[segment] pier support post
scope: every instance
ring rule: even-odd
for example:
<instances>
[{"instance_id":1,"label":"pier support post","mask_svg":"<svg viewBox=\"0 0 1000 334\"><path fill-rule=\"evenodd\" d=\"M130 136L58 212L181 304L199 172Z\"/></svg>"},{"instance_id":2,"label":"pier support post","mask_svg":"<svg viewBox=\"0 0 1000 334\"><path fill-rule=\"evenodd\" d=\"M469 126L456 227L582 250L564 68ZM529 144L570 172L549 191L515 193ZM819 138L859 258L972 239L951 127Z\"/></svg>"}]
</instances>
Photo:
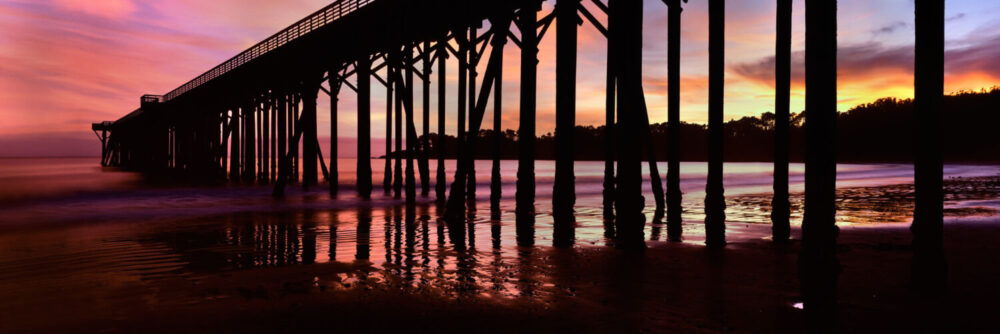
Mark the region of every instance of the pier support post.
<instances>
[{"instance_id":1,"label":"pier support post","mask_svg":"<svg viewBox=\"0 0 1000 334\"><path fill-rule=\"evenodd\" d=\"M942 111L944 84L944 49L945 9L944 0L918 0L915 4L916 47L915 52L915 87L914 110L917 126L916 160L914 177L916 201L912 226L914 254L912 272L912 285L916 293L929 297L939 297L947 291L947 267L943 246L943 168L940 124Z\"/></svg>"},{"instance_id":2,"label":"pier support post","mask_svg":"<svg viewBox=\"0 0 1000 334\"><path fill-rule=\"evenodd\" d=\"M609 8L607 12L608 21L607 25L606 76L605 122L605 159L603 183L603 217L606 225L614 220L615 174L615 127L616 86L618 71L614 57L617 52L614 34L612 30L615 25L614 18ZM609 6L613 6L615 1L609 1ZM655 155L649 158L655 161Z\"/></svg>"},{"instance_id":3,"label":"pier support post","mask_svg":"<svg viewBox=\"0 0 1000 334\"><path fill-rule=\"evenodd\" d=\"M705 214L706 244L710 247L720 247L725 245L725 204L723 181L724 100L725 42L725 0L709 0L709 106L708 129L708 168L705 203Z\"/></svg>"},{"instance_id":4,"label":"pier support post","mask_svg":"<svg viewBox=\"0 0 1000 334\"><path fill-rule=\"evenodd\" d=\"M495 217L499 218L500 212L500 202L502 194L502 190L500 170L500 156L502 132L501 129L502 105L502 90L503 70L502 66L497 69L496 74L493 91L493 142L491 174L490 203L491 214ZM494 31L494 38L501 38L506 39L509 33L509 30L500 30L498 29ZM503 54L498 55L501 65L503 61Z\"/></svg>"},{"instance_id":5,"label":"pier support post","mask_svg":"<svg viewBox=\"0 0 1000 334\"><path fill-rule=\"evenodd\" d=\"M537 72L538 56L537 13L540 9L540 2L534 2L520 10L517 20L518 27L521 34L520 87L518 143L519 150L516 189L516 210L518 215L534 215L535 187L536 101ZM534 220L518 220L526 223Z\"/></svg>"},{"instance_id":6,"label":"pier support post","mask_svg":"<svg viewBox=\"0 0 1000 334\"><path fill-rule=\"evenodd\" d=\"M292 95L292 104L290 110L290 116L289 123L290 127L289 134L289 150L293 157L291 160L291 182L298 182L300 174L300 160L299 162L300 154L299 149L300 141L295 139L295 135L301 126L300 121L300 108L302 97L301 92L294 92Z\"/></svg>"},{"instance_id":7,"label":"pier support post","mask_svg":"<svg viewBox=\"0 0 1000 334\"><path fill-rule=\"evenodd\" d=\"M269 141L270 143L270 115L274 112L273 108L272 97L269 92L264 94L263 104L264 103L263 112L261 116L262 129L261 136L261 148L262 152L261 163L262 167L260 179L262 183L269 183L270 179L270 163L271 155Z\"/></svg>"},{"instance_id":8,"label":"pier support post","mask_svg":"<svg viewBox=\"0 0 1000 334\"><path fill-rule=\"evenodd\" d=\"M457 163L466 153L469 148L465 145L467 136L466 129L466 99L469 69L469 49L471 49L471 42L467 38L465 29L454 30L454 34L459 48L458 53L458 73L457 106L458 110L457 121L457 141L456 168L457 170ZM453 189L449 198L449 203L455 195ZM466 190L462 190L462 197L464 201ZM463 187L465 183L465 175L462 175ZM475 98L469 95L470 100ZM459 173L456 172L456 178Z\"/></svg>"},{"instance_id":9,"label":"pier support post","mask_svg":"<svg viewBox=\"0 0 1000 334\"><path fill-rule=\"evenodd\" d=\"M357 189L359 196L365 199L370 198L372 187L371 144L371 61L368 55L362 55L357 61L355 66L356 70L357 86L357 116L358 122L357 135L358 139L357 148L357 167L356 169Z\"/></svg>"},{"instance_id":10,"label":"pier support post","mask_svg":"<svg viewBox=\"0 0 1000 334\"><path fill-rule=\"evenodd\" d=\"M470 204L466 197L468 171L474 162L476 137L471 135L466 137L459 154L458 165L455 175L455 180L451 187L451 191L446 210L445 218L456 234L464 229L466 216L466 205ZM501 56L507 38L498 38L494 35L491 42L493 47L484 77L483 86L478 98L470 97L475 100L475 108L470 114L469 133L478 133L482 122L485 110L497 72L502 65ZM509 29L511 19L507 17L491 21L495 29ZM470 233L470 244L472 239Z\"/></svg>"},{"instance_id":11,"label":"pier support post","mask_svg":"<svg viewBox=\"0 0 1000 334\"><path fill-rule=\"evenodd\" d=\"M244 120L243 118L244 128L244 166L243 177L244 181L252 183L255 179L256 169L255 140L256 142L255 125L256 103L252 97L248 103L244 105L243 110Z\"/></svg>"},{"instance_id":12,"label":"pier support post","mask_svg":"<svg viewBox=\"0 0 1000 334\"><path fill-rule=\"evenodd\" d=\"M237 182L240 178L240 149L241 145L240 134L241 130L240 125L240 117L238 108L233 108L230 112L231 116L229 120L230 124L230 141L231 145L229 166L230 170L230 181Z\"/></svg>"},{"instance_id":13,"label":"pier support post","mask_svg":"<svg viewBox=\"0 0 1000 334\"><path fill-rule=\"evenodd\" d=\"M446 72L447 68L446 61L448 57L447 42L444 37L437 42L438 80L438 120L437 149L437 166L435 182L436 194L436 201L442 205L446 199L446 185L447 181L444 162L446 151L446 90Z\"/></svg>"},{"instance_id":14,"label":"pier support post","mask_svg":"<svg viewBox=\"0 0 1000 334\"><path fill-rule=\"evenodd\" d=\"M289 112L288 113L289 100L287 92L282 91L278 96L277 131L277 144L276 169L275 182L281 175L291 175L286 171L282 171L286 167L280 160L285 158L287 154L288 124L287 119Z\"/></svg>"},{"instance_id":15,"label":"pier support post","mask_svg":"<svg viewBox=\"0 0 1000 334\"><path fill-rule=\"evenodd\" d=\"M469 28L468 71L469 71L468 90L468 101L469 105L468 110L470 114L467 136L478 138L479 134L478 131L473 132L471 124L472 120L471 113L476 109L476 89L478 73L477 70L481 55L478 54L478 29L481 25L478 23ZM476 185L475 156L472 156L473 162L468 169L467 186L467 192L466 192L469 210L476 211ZM475 147L469 147L468 150L475 150Z\"/></svg>"},{"instance_id":16,"label":"pier support post","mask_svg":"<svg viewBox=\"0 0 1000 334\"><path fill-rule=\"evenodd\" d=\"M403 141L403 128L404 122L402 105L405 92L400 90L398 77L403 69L401 64L398 50L392 50L389 58L392 74L388 79L396 87L395 100L395 146L393 188L393 197L397 199L401 198L403 188L404 176L402 162L404 152Z\"/></svg>"},{"instance_id":17,"label":"pier support post","mask_svg":"<svg viewBox=\"0 0 1000 334\"><path fill-rule=\"evenodd\" d=\"M385 147L384 163L383 186L384 194L389 195L392 190L392 181L393 177L392 168L392 142L393 100L392 73L392 66L388 62L388 57L384 57L384 62L386 62L386 103L385 101L386 109Z\"/></svg>"},{"instance_id":18,"label":"pier support post","mask_svg":"<svg viewBox=\"0 0 1000 334\"><path fill-rule=\"evenodd\" d=\"M338 111L339 94L341 86L341 79L336 70L331 69L329 72L329 77L328 81L330 93L330 132L330 147L328 156L329 164L329 174L328 181L330 194L336 196L339 191L339 179L338 148L339 133L338 130Z\"/></svg>"},{"instance_id":19,"label":"pier support post","mask_svg":"<svg viewBox=\"0 0 1000 334\"><path fill-rule=\"evenodd\" d=\"M680 187L680 68L681 4L681 0L668 0L668 7L668 124L667 128L668 146L667 193L667 228L668 240L676 242L682 240L682 195Z\"/></svg>"},{"instance_id":20,"label":"pier support post","mask_svg":"<svg viewBox=\"0 0 1000 334\"><path fill-rule=\"evenodd\" d=\"M579 18L577 13L580 5L580 0L558 0L555 6L556 24L556 127L555 131L556 155L555 178L553 192L553 214L557 217L556 223L559 224L559 217L572 215L575 202L575 178L574 169L575 149L574 140L576 103L577 30Z\"/></svg>"},{"instance_id":21,"label":"pier support post","mask_svg":"<svg viewBox=\"0 0 1000 334\"><path fill-rule=\"evenodd\" d=\"M402 86L402 99L406 122L406 165L405 169L406 195L406 203L413 204L416 198L416 184L414 164L418 147L418 142L414 122L414 101L413 87L414 77L413 68L414 64L413 53L413 44L407 43L404 47L404 51L401 58L402 65L406 70L400 74L405 74L403 79L405 82L397 83ZM407 210L407 212L412 212L412 210Z\"/></svg>"},{"instance_id":22,"label":"pier support post","mask_svg":"<svg viewBox=\"0 0 1000 334\"><path fill-rule=\"evenodd\" d=\"M811 331L835 331L837 296L837 281L840 269L836 251L836 241L838 230L835 221L836 210L835 193L836 181L835 132L837 113L837 1L807 1L806 6L806 53L805 57L806 75L806 156L804 217L802 227L802 243L799 264L799 275L807 325Z\"/></svg>"},{"instance_id":23,"label":"pier support post","mask_svg":"<svg viewBox=\"0 0 1000 334\"><path fill-rule=\"evenodd\" d=\"M612 1L614 8L610 11L615 27L611 29L617 53L612 59L615 63L611 65L618 69L617 86L617 95L618 99L617 112L619 134L617 158L618 162L616 196L614 203L616 211L616 247L627 249L645 249L643 233L645 218L643 213L644 199L642 195L641 144L641 136L644 123L641 82L642 78L642 3L635 1Z\"/></svg>"},{"instance_id":24,"label":"pier support post","mask_svg":"<svg viewBox=\"0 0 1000 334\"><path fill-rule=\"evenodd\" d=\"M771 215L773 240L777 242L785 242L789 240L790 234L789 169L789 158L790 142L789 138L790 116L790 98L791 62L792 0L777 0L775 75L775 146L773 175L774 179L773 190L772 211Z\"/></svg>"},{"instance_id":25,"label":"pier support post","mask_svg":"<svg viewBox=\"0 0 1000 334\"><path fill-rule=\"evenodd\" d=\"M429 194L429 162L430 140L429 136L430 122L430 91L431 83L430 79L431 71L431 45L429 41L424 41L422 49L422 103L423 110L422 129L422 134L420 142L419 168L421 187L421 196L426 198Z\"/></svg>"},{"instance_id":26,"label":"pier support post","mask_svg":"<svg viewBox=\"0 0 1000 334\"><path fill-rule=\"evenodd\" d=\"M311 81L307 80L303 85L301 92L302 100L302 113L298 126L302 127L302 170L302 177L303 187L307 188L318 184L317 125L317 100L319 88L318 81Z\"/></svg>"}]
</instances>

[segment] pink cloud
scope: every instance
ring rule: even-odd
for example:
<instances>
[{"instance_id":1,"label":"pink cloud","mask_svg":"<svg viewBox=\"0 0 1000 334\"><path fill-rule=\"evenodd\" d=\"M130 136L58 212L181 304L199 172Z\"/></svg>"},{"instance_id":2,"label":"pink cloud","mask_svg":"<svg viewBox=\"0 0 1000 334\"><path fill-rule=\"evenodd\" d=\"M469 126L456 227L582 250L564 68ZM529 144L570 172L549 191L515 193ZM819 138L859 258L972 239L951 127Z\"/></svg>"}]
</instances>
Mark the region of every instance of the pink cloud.
<instances>
[{"instance_id":1,"label":"pink cloud","mask_svg":"<svg viewBox=\"0 0 1000 334\"><path fill-rule=\"evenodd\" d=\"M82 12L91 15L117 19L128 17L135 12L137 7L132 0L54 0L53 4L58 7L68 11Z\"/></svg>"}]
</instances>

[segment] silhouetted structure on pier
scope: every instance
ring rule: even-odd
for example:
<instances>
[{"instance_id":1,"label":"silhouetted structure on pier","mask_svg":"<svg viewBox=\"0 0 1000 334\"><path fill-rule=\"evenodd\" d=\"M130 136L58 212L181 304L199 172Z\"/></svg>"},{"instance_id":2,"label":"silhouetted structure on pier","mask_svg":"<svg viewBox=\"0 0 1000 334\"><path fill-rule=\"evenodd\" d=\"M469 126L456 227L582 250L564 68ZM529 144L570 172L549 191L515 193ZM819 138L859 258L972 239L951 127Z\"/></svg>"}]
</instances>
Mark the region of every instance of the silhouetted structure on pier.
<instances>
[{"instance_id":1,"label":"silhouetted structure on pier","mask_svg":"<svg viewBox=\"0 0 1000 334\"><path fill-rule=\"evenodd\" d=\"M438 203L447 205L445 216L455 248L475 247L473 228L465 234L468 210L474 210L476 143L487 107L493 98L494 133L500 132L503 51L509 40L521 51L517 188L516 198L518 244L531 245L534 241L536 96L538 45L554 22L556 43L556 168L552 202L555 219L555 246L573 245L575 190L574 168L578 26L587 21L606 37L608 46L604 194L607 234L622 249L644 249L643 150L650 161L664 148L668 152L665 205L659 172L651 165L657 224L666 206L667 240L681 241L680 140L680 54L681 0L668 0L668 140L665 147L653 142L649 122L651 112L646 108L642 84L642 1L587 0L607 18L604 24L579 0L556 0L553 11L539 18L542 0L341 0L329 5L163 96L143 95L140 108L116 121L92 125L102 142L102 164L142 171L177 171L208 178L227 178L232 182L274 184L274 195L281 196L287 183L299 183L304 187L318 186L321 167L331 194L338 194L337 131L339 93L349 90L357 93L358 133L357 192L361 198L369 198L373 189L371 161L371 78L386 88L386 152L402 153L385 155L384 193L407 200L407 245L412 248L412 217L419 172L421 196L430 196L429 130L432 71L437 71L438 138L445 136L447 58L457 57L457 166L448 192L443 156L445 148L439 144L435 188ZM817 330L835 320L837 274L835 209L836 161L835 152L836 93L836 1L809 1L806 7L806 192L800 272L807 317ZM916 112L918 121L917 212L914 222L915 278L923 291L943 289L942 227L941 150L937 135L943 85L943 1L917 1L917 49ZM709 172L706 201L706 230L710 247L725 245L725 201L723 193L724 0L709 0L709 110L708 141ZM777 22L774 232L776 241L788 240L788 94L791 27L791 0L778 0ZM324 160L317 137L317 98L321 92L331 96L331 148ZM500 200L499 142L494 138L490 201L496 218ZM422 141L415 125L414 85L422 85ZM367 239L371 214L360 216L358 239ZM368 250L359 248L357 258L368 259Z\"/></svg>"}]
</instances>

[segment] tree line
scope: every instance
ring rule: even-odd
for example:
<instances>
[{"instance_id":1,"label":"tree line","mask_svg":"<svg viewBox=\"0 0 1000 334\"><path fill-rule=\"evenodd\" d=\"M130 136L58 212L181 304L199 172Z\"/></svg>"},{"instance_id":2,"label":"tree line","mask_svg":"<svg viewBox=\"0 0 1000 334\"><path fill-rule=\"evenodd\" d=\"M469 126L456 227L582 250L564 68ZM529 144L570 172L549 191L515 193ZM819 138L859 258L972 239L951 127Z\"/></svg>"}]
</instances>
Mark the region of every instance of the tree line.
<instances>
[{"instance_id":1,"label":"tree line","mask_svg":"<svg viewBox=\"0 0 1000 334\"><path fill-rule=\"evenodd\" d=\"M873 102L859 105L837 116L837 157L839 162L912 162L914 154L914 124L913 99L882 98ZM941 121L944 159L949 162L988 163L1000 162L1000 136L995 133L995 126L1000 123L1000 85L987 90L965 91L945 96ZM724 153L726 162L769 162L773 159L775 114L770 111L759 115L730 120L724 124ZM682 161L707 161L708 134L707 125L681 122L680 131L680 157ZM576 126L575 131L575 156L577 160L603 160L605 147L605 126ZM792 162L803 162L805 155L805 113L792 113L790 119L790 157ZM668 155L667 122L650 124L656 161L666 161ZM456 158L458 141L453 135L446 135L443 139L434 133L420 139L430 141L430 155L436 159L439 145L445 145L445 158ZM517 131L509 129L500 133L501 159L517 159ZM536 153L539 160L555 159L555 134L545 133L537 137ZM484 128L479 133L476 150L476 159L491 159L494 131Z\"/></svg>"}]
</instances>

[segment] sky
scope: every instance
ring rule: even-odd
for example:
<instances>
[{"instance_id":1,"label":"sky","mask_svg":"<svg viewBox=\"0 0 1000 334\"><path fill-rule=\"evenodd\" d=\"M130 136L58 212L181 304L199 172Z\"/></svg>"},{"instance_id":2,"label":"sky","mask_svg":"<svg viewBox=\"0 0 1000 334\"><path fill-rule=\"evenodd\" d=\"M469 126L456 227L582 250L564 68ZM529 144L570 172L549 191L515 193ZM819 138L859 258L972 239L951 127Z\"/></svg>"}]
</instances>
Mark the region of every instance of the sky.
<instances>
[{"instance_id":1,"label":"sky","mask_svg":"<svg viewBox=\"0 0 1000 334\"><path fill-rule=\"evenodd\" d=\"M137 108L141 94L164 94L325 5L331 0L158 0L0 0L0 156L98 156L100 143L89 128L92 122L116 119ZM838 54L839 109L843 111L881 97L913 97L913 0L840 0L838 12ZM775 1L759 0L727 1L726 20L726 47L725 118L730 119L756 115L773 109ZM1000 84L1000 1L948 0L946 7L946 91L975 90ZM690 0L682 13L681 80L681 121L703 123L707 120L707 0ZM580 126L603 124L606 40L589 22L580 26L577 91L577 121ZM652 122L666 122L666 41L667 33L666 6L659 0L645 0L643 82ZM540 135L554 130L555 32L553 26L541 41L538 88L538 131ZM792 111L801 111L804 104L804 0L794 1ZM502 122L504 128L517 129L519 49L510 43L505 52ZM352 156L356 133L355 98L349 89L340 94L338 128L342 137L341 157ZM384 89L373 86L373 154L380 154L384 132ZM451 61L448 73L448 132L454 134L456 65ZM329 138L329 98L320 94L319 136ZM431 111L436 110L436 83L432 83ZM602 22L605 16L588 1L584 2ZM540 17L550 12L554 1L545 1ZM432 132L436 132L436 112L432 112ZM491 124L492 112L488 110L484 124ZM419 87L416 106L421 106Z\"/></svg>"}]
</instances>

